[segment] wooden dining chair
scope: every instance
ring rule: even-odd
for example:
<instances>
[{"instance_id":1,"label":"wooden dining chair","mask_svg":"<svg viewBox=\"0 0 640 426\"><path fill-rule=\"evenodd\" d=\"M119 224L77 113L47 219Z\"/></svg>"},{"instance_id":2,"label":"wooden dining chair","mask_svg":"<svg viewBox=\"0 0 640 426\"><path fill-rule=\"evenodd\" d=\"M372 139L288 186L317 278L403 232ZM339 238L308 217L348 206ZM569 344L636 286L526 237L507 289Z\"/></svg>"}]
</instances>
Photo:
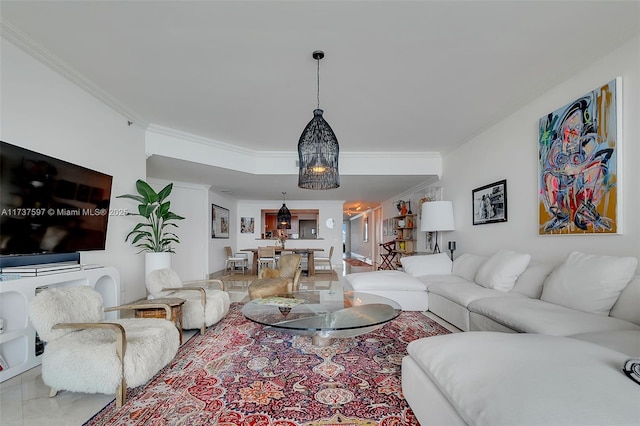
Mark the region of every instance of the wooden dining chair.
<instances>
[{"instance_id":1,"label":"wooden dining chair","mask_svg":"<svg viewBox=\"0 0 640 426\"><path fill-rule=\"evenodd\" d=\"M229 271L233 273L239 268L242 270L243 276L248 267L248 255L245 253L234 253L230 246L225 246L225 253L227 257L225 265L225 271Z\"/></svg>"},{"instance_id":2,"label":"wooden dining chair","mask_svg":"<svg viewBox=\"0 0 640 426\"><path fill-rule=\"evenodd\" d=\"M314 257L315 264L314 268L316 273L331 273L333 270L331 259L333 255L334 250L334 246L331 246L328 257L322 256ZM319 266L322 269L318 269Z\"/></svg>"},{"instance_id":3,"label":"wooden dining chair","mask_svg":"<svg viewBox=\"0 0 640 426\"><path fill-rule=\"evenodd\" d=\"M266 246L264 247L258 247L258 254L257 252L258 260L258 273L265 267L275 269L276 267L276 255L274 246Z\"/></svg>"}]
</instances>

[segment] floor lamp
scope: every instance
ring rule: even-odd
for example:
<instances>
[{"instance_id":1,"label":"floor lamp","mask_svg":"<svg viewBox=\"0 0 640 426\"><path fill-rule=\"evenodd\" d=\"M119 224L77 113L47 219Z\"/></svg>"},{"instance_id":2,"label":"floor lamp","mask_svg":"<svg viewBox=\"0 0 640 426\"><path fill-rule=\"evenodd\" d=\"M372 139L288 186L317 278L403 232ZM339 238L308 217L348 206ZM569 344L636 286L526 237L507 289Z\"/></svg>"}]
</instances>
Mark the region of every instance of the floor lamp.
<instances>
[{"instance_id":1,"label":"floor lamp","mask_svg":"<svg viewBox=\"0 0 640 426\"><path fill-rule=\"evenodd\" d=\"M455 230L452 202L450 201L432 201L422 203L420 231L424 231L437 233L435 237L436 241L434 248L434 253L440 253L440 249L438 243L438 231L450 231Z\"/></svg>"}]
</instances>

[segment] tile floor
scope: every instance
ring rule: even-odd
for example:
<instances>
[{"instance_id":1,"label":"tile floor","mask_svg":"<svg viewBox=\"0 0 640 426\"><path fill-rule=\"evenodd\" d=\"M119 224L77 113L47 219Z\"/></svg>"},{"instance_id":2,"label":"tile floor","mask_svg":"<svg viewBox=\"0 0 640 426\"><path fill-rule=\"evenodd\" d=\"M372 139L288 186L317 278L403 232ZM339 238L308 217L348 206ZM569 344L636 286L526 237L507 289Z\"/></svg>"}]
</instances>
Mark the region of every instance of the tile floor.
<instances>
[{"instance_id":1,"label":"tile floor","mask_svg":"<svg viewBox=\"0 0 640 426\"><path fill-rule=\"evenodd\" d=\"M0 426L59 426L81 425L88 420L110 402L114 399L114 395L94 394L85 394L62 391L54 398L48 398L49 389L42 381L40 368L39 366L0 384ZM233 302L240 301L246 297L246 289L241 282L229 282L228 291ZM332 282L331 286L341 287L343 275L351 273L370 271L371 267L353 267L343 262L343 269L340 275L340 282ZM459 331L433 315L427 313L427 315L453 331ZM185 343L196 331L192 330L184 332ZM318 282L318 286L325 288L327 283ZM313 283L308 283L309 290L313 289Z\"/></svg>"}]
</instances>

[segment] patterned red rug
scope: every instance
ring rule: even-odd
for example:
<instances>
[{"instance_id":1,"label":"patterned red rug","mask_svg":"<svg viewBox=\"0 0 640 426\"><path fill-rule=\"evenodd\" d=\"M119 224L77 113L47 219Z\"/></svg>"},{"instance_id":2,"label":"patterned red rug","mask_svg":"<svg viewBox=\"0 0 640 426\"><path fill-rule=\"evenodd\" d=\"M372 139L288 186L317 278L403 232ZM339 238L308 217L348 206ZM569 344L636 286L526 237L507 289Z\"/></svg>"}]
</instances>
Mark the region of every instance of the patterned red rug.
<instances>
[{"instance_id":1,"label":"patterned red rug","mask_svg":"<svg viewBox=\"0 0 640 426\"><path fill-rule=\"evenodd\" d=\"M414 425L418 423L403 397L401 389L400 368L409 341L450 332L419 312L406 312L376 331L351 339L337 339L333 345L322 348L313 346L309 337L288 335L245 320L240 311L242 304L234 303L227 317L202 335L198 334L181 347L173 362L145 386L128 391L127 402L118 410L113 401L84 425L244 425L277 426L316 425Z\"/></svg>"}]
</instances>

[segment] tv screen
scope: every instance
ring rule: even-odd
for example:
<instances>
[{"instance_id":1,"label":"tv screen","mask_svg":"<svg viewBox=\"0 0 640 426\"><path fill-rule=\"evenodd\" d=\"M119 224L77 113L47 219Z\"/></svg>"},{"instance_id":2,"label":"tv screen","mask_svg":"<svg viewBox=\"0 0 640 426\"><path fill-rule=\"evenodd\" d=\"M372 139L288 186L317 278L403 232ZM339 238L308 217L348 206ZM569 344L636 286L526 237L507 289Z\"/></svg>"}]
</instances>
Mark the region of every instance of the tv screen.
<instances>
[{"instance_id":1,"label":"tv screen","mask_svg":"<svg viewBox=\"0 0 640 426\"><path fill-rule=\"evenodd\" d=\"M4 142L0 140L0 254L7 255L42 253L64 253L91 250L105 250L106 236L112 181L112 176Z\"/></svg>"}]
</instances>

